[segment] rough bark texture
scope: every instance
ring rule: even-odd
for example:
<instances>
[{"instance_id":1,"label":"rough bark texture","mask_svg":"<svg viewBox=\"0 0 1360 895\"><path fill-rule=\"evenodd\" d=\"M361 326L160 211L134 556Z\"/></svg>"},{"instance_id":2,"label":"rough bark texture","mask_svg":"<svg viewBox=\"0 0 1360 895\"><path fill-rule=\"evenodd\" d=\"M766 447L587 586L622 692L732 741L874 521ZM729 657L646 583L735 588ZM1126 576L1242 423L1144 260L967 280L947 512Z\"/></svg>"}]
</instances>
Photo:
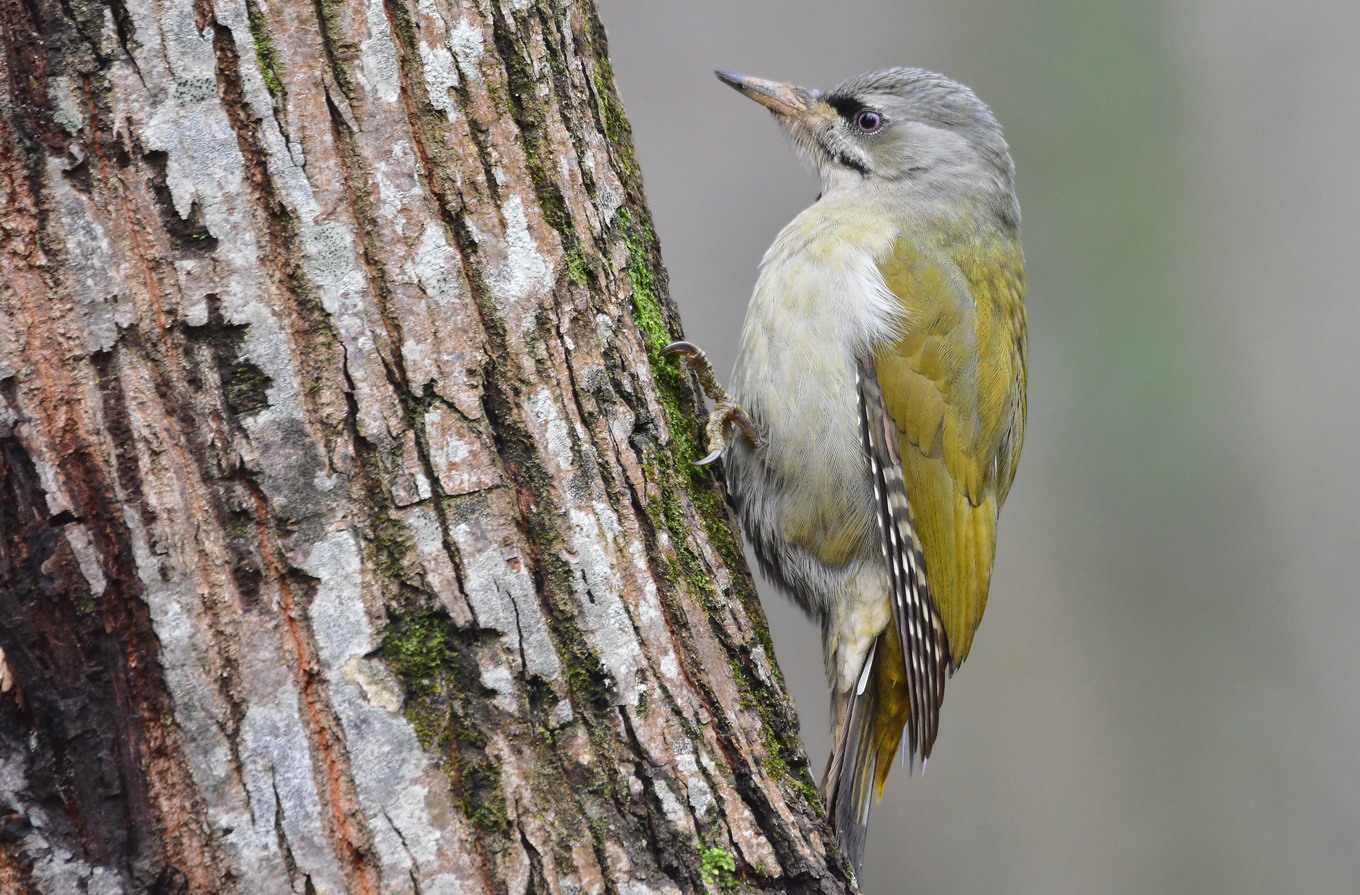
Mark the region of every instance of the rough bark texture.
<instances>
[{"instance_id":1,"label":"rough bark texture","mask_svg":"<svg viewBox=\"0 0 1360 895\"><path fill-rule=\"evenodd\" d=\"M699 411L688 378L656 350L678 332L598 20L588 1L301 0L0 0L0 784L0 892L60 893L676 892L709 889L839 892L850 886L825 831L761 614L712 473L693 469Z\"/></svg>"}]
</instances>

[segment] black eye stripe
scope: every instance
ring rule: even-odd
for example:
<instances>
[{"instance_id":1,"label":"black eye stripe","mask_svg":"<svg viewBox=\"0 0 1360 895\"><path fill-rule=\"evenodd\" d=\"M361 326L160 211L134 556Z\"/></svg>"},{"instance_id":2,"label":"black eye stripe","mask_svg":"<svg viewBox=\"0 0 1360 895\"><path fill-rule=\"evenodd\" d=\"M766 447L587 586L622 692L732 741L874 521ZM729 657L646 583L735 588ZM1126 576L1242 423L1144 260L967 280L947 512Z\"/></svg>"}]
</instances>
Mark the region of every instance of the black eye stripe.
<instances>
[{"instance_id":1,"label":"black eye stripe","mask_svg":"<svg viewBox=\"0 0 1360 895\"><path fill-rule=\"evenodd\" d=\"M832 95L824 98L825 102L835 110L844 120L858 128L861 132L870 134L877 132L886 121L881 113L876 111L853 97ZM871 115L875 117L877 123L870 127L861 126L860 118L865 115Z\"/></svg>"},{"instance_id":2,"label":"black eye stripe","mask_svg":"<svg viewBox=\"0 0 1360 895\"><path fill-rule=\"evenodd\" d=\"M863 104L851 97L839 96L829 96L825 100L839 115L849 121L853 121L856 114L864 108Z\"/></svg>"}]
</instances>

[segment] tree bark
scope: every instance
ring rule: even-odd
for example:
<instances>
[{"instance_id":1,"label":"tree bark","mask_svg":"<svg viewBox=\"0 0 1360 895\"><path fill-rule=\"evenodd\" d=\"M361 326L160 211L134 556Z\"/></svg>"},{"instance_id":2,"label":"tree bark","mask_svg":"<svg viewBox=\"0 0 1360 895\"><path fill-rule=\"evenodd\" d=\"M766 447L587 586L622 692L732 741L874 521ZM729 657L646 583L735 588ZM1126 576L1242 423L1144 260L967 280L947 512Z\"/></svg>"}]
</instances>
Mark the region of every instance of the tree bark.
<instances>
[{"instance_id":1,"label":"tree bark","mask_svg":"<svg viewBox=\"0 0 1360 895\"><path fill-rule=\"evenodd\" d=\"M827 833L760 610L714 474L695 469L702 411L688 375L657 350L679 333L599 21L589 0L364 0L3 0L0 116L0 893L237 893L847 891L851 885Z\"/></svg>"}]
</instances>

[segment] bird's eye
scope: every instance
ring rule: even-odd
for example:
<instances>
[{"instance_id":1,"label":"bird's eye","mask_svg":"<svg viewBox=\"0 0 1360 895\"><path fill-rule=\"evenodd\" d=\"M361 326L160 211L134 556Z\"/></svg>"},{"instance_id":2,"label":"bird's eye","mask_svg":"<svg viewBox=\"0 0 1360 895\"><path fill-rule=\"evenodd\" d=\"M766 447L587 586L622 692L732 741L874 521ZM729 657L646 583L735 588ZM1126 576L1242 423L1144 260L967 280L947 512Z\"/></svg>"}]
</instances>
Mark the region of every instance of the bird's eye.
<instances>
[{"instance_id":1,"label":"bird's eye","mask_svg":"<svg viewBox=\"0 0 1360 895\"><path fill-rule=\"evenodd\" d=\"M877 131L881 128L883 121L881 115L872 111L861 111L856 118L856 124L860 131L864 133L873 133Z\"/></svg>"}]
</instances>

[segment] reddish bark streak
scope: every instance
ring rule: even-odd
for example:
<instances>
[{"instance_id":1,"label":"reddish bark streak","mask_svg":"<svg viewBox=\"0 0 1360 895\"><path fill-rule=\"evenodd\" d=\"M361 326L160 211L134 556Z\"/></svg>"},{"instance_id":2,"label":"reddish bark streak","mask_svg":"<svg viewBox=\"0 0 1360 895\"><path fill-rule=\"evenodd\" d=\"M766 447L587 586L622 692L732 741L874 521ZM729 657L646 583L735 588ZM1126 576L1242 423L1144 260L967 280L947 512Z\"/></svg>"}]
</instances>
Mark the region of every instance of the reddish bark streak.
<instances>
[{"instance_id":1,"label":"reddish bark streak","mask_svg":"<svg viewBox=\"0 0 1360 895\"><path fill-rule=\"evenodd\" d=\"M91 148L100 162L101 180L107 190L118 197L123 215L123 225L126 229L133 255L137 262L146 296L150 300L157 329L163 333L167 328L162 287L154 268L154 263L148 259L148 250L143 237L143 230L128 195L128 189L119 177L103 147L97 107L89 78L82 80L88 117ZM164 339L163 343L169 353L171 362L175 367L179 366L178 346L173 339Z\"/></svg>"},{"instance_id":2,"label":"reddish bark streak","mask_svg":"<svg viewBox=\"0 0 1360 895\"><path fill-rule=\"evenodd\" d=\"M272 546L273 528L264 496L258 489L252 489L258 525L259 550L267 571L278 587L281 615L293 650L294 670L300 685L306 710L307 731L315 754L320 760L324 783L325 803L334 832L332 845L343 862L349 881L361 895L376 895L379 884L375 868L369 864L360 843L367 836L353 818L362 818L363 814L348 765L348 756L336 732L337 723L325 698L319 678L319 664L285 569Z\"/></svg>"},{"instance_id":3,"label":"reddish bark streak","mask_svg":"<svg viewBox=\"0 0 1360 895\"><path fill-rule=\"evenodd\" d=\"M87 705L92 713L111 708L128 772L121 775L119 797L125 800L121 822L129 842L137 849L156 847L146 823L162 823L177 829L177 835L165 843L190 880L202 884L213 877L213 855L197 833L185 771L172 734L162 726L168 702L156 663L146 663L158 650L117 512L110 502L114 492L106 467L95 458L96 443L85 425L84 381L77 379L78 365L63 304L45 281L46 259L36 239L41 199L32 192L12 151L20 144L5 133L0 163L10 184L14 212L5 219L5 249L0 260L20 332L21 356L31 376L26 385L38 411L28 415L26 442L56 446L52 457L63 503L68 503L75 518L93 536L96 560L109 584L99 605L107 641L103 646L79 640L85 624L50 607L48 617L31 620L46 634L50 647L38 639L25 647L34 651L33 661L52 662L56 657L36 658L44 651L59 652L59 664L95 661L96 655L112 664L104 673L113 696L81 694L81 675L89 672L79 666L67 668L70 699ZM74 828L89 831L93 853L102 852L104 816L87 814L77 788L67 790L67 806ZM84 583L69 557L62 565L43 565L52 579ZM47 505L37 505L32 511L48 516Z\"/></svg>"}]
</instances>

